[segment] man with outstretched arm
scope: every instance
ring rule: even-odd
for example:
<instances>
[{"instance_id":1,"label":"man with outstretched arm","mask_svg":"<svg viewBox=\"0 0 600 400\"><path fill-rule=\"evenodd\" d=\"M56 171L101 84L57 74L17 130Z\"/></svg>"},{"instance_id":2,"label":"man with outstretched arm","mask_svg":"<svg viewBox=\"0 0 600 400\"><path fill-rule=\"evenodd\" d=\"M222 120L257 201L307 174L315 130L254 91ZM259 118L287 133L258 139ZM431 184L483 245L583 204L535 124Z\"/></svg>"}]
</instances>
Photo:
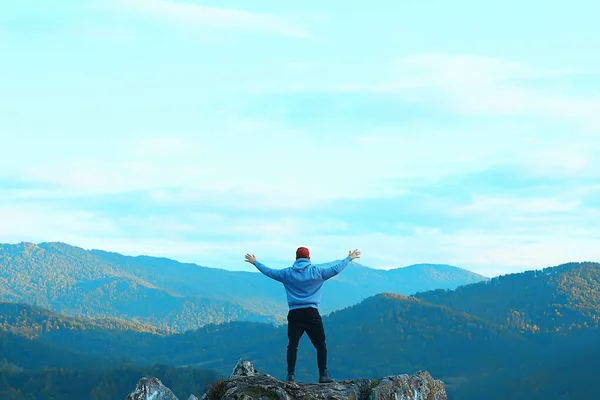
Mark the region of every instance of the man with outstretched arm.
<instances>
[{"instance_id":1,"label":"man with outstretched arm","mask_svg":"<svg viewBox=\"0 0 600 400\"><path fill-rule=\"evenodd\" d=\"M269 268L257 261L254 255L246 254L245 261L251 263L263 274L283 284L285 288L289 307L288 319L288 337L287 358L288 370L287 381L294 382L295 368L298 346L301 337L305 331L316 349L319 372L319 383L327 383L334 382L327 369L327 351L323 324L318 309L321 299L322 286L325 281L337 275L353 260L360 257L360 250L349 251L348 257L328 267L311 264L309 250L305 247L299 247L296 252L296 260L292 266L288 268L277 270Z\"/></svg>"}]
</instances>

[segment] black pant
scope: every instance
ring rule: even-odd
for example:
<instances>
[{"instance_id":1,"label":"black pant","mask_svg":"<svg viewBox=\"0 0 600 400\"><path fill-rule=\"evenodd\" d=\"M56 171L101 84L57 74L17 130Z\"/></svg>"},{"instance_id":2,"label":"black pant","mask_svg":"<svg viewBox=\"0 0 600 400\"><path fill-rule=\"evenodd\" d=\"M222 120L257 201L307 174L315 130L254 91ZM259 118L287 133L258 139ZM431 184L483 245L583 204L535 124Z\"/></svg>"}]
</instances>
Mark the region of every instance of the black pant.
<instances>
[{"instance_id":1,"label":"black pant","mask_svg":"<svg viewBox=\"0 0 600 400\"><path fill-rule=\"evenodd\" d=\"M289 343L287 349L288 373L294 373L296 364L298 345L301 338L305 331L317 351L317 357L319 372L322 373L327 369L327 350L325 340L325 333L321 317L317 309L309 307L289 311L287 319L288 321L288 335Z\"/></svg>"}]
</instances>

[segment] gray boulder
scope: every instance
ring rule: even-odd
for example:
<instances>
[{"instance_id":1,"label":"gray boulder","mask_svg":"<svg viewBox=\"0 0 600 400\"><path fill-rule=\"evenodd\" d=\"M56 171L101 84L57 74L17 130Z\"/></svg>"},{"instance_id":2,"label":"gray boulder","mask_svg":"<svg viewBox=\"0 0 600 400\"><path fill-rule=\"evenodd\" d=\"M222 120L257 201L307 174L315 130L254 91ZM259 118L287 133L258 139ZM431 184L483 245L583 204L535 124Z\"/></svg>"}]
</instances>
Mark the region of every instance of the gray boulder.
<instances>
[{"instance_id":1,"label":"gray boulder","mask_svg":"<svg viewBox=\"0 0 600 400\"><path fill-rule=\"evenodd\" d=\"M136 389L127 396L127 400L178 400L171 390L164 386L160 380L154 377L143 377L138 383Z\"/></svg>"},{"instance_id":2,"label":"gray boulder","mask_svg":"<svg viewBox=\"0 0 600 400\"><path fill-rule=\"evenodd\" d=\"M230 373L230 378L237 377L243 377L254 376L259 375L259 373L252 363L248 360L241 358L236 364L231 374Z\"/></svg>"}]
</instances>

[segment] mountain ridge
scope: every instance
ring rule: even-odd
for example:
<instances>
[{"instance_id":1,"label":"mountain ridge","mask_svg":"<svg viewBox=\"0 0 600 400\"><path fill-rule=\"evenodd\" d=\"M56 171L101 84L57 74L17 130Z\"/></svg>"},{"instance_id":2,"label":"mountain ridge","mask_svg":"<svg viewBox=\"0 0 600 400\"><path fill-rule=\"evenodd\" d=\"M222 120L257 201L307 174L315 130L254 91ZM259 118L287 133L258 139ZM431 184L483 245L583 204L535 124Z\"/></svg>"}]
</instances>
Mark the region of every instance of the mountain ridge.
<instances>
[{"instance_id":1,"label":"mountain ridge","mask_svg":"<svg viewBox=\"0 0 600 400\"><path fill-rule=\"evenodd\" d=\"M89 317L115 317L143 323L151 323L160 328L181 331L197 328L206 324L238 320L261 321L279 324L285 321L287 305L281 284L264 277L259 272L231 271L175 261L164 257L128 256L102 250L87 250L60 242L44 242L37 245L26 241L15 245L0 244L0 300L34 304L67 315ZM485 278L468 271L453 267L453 273L440 272L430 265L425 272L414 274L415 268L401 269L393 271L378 270L351 264L343 273L328 281L328 290L323 294L322 311L326 313L349 306L380 292L394 292L406 294L437 288L452 288ZM150 316L144 309L154 309Z\"/></svg>"}]
</instances>

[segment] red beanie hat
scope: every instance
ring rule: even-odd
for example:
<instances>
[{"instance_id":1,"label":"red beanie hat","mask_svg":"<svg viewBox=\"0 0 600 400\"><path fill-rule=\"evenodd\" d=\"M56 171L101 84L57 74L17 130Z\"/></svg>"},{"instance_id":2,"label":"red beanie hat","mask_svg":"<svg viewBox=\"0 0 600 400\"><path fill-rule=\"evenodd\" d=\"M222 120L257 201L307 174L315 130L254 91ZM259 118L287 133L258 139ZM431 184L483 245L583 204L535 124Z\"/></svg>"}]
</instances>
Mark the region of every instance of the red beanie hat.
<instances>
[{"instance_id":1,"label":"red beanie hat","mask_svg":"<svg viewBox=\"0 0 600 400\"><path fill-rule=\"evenodd\" d=\"M296 259L303 258L311 259L310 258L310 254L308 248L304 247L299 247L296 252Z\"/></svg>"}]
</instances>

